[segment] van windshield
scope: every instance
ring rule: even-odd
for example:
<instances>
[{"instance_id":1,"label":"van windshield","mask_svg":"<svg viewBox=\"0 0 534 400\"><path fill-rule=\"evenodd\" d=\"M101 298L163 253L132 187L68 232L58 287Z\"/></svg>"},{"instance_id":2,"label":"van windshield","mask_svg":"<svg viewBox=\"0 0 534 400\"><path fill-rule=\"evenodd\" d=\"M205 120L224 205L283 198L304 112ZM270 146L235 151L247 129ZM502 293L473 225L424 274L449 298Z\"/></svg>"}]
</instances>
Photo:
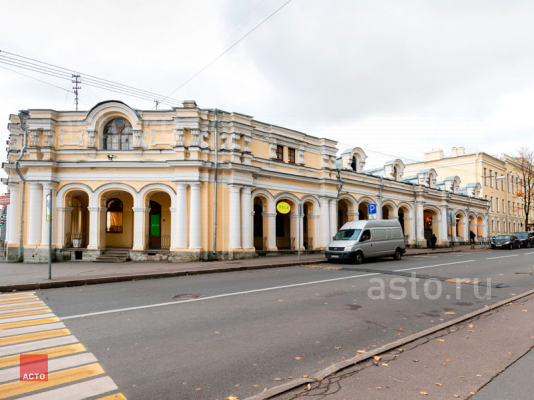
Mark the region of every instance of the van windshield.
<instances>
[{"instance_id":1,"label":"van windshield","mask_svg":"<svg viewBox=\"0 0 534 400\"><path fill-rule=\"evenodd\" d=\"M360 234L361 233L361 229L348 229L344 230L341 230L335 235L334 240L356 240Z\"/></svg>"}]
</instances>

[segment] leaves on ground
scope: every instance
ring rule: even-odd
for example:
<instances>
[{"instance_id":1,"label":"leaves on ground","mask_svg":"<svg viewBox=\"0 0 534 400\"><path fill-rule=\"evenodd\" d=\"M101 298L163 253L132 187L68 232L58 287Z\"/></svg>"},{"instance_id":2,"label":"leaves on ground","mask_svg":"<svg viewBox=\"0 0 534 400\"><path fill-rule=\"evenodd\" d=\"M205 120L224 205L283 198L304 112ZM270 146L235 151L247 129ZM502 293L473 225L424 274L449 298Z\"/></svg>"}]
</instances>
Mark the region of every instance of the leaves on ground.
<instances>
[{"instance_id":1,"label":"leaves on ground","mask_svg":"<svg viewBox=\"0 0 534 400\"><path fill-rule=\"evenodd\" d=\"M424 395L428 395L428 393L423 391L421 391L420 394Z\"/></svg>"},{"instance_id":2,"label":"leaves on ground","mask_svg":"<svg viewBox=\"0 0 534 400\"><path fill-rule=\"evenodd\" d=\"M239 398L237 397L232 395L232 396L227 397L226 400L239 400Z\"/></svg>"},{"instance_id":3,"label":"leaves on ground","mask_svg":"<svg viewBox=\"0 0 534 400\"><path fill-rule=\"evenodd\" d=\"M379 361L381 360L381 357L379 356L374 356L374 358L373 356L374 360Z\"/></svg>"},{"instance_id":4,"label":"leaves on ground","mask_svg":"<svg viewBox=\"0 0 534 400\"><path fill-rule=\"evenodd\" d=\"M444 313L447 315L454 315L457 313L449 311Z\"/></svg>"}]
</instances>

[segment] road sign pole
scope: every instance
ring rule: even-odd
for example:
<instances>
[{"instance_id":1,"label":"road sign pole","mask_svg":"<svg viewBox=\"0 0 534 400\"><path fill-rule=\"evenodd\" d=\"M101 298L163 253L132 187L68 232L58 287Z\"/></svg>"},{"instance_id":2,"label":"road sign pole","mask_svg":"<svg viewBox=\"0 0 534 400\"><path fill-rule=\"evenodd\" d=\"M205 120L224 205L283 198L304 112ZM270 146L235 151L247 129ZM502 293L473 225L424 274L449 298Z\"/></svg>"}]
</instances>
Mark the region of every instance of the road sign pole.
<instances>
[{"instance_id":1,"label":"road sign pole","mask_svg":"<svg viewBox=\"0 0 534 400\"><path fill-rule=\"evenodd\" d=\"M49 234L48 269L48 279L51 280L52 278L52 238L53 226L52 207L53 199L52 190L50 190L50 192L48 196L47 207L47 219L49 223Z\"/></svg>"}]
</instances>

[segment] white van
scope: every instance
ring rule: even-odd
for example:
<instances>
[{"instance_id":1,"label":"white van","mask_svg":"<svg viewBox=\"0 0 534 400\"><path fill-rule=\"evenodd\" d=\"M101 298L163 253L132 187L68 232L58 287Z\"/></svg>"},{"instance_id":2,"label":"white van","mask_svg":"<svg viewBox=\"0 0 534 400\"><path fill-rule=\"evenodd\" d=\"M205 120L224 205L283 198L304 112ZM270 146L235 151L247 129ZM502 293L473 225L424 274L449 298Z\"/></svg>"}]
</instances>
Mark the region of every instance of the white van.
<instances>
[{"instance_id":1,"label":"white van","mask_svg":"<svg viewBox=\"0 0 534 400\"><path fill-rule=\"evenodd\" d=\"M365 258L392 256L396 260L400 260L405 252L404 238L400 224L398 220L360 220L347 222L335 236L325 252L326 257L329 261L340 260L348 260L360 265Z\"/></svg>"}]
</instances>

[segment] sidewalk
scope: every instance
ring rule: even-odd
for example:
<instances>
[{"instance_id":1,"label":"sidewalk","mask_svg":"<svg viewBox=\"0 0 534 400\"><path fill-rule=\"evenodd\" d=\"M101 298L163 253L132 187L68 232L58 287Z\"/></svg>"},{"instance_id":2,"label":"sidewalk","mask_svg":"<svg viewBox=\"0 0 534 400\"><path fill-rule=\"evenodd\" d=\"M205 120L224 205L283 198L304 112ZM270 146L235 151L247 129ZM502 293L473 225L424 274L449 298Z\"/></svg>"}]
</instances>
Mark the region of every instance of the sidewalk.
<instances>
[{"instance_id":1,"label":"sidewalk","mask_svg":"<svg viewBox=\"0 0 534 400\"><path fill-rule=\"evenodd\" d=\"M80 262L61 262L52 264L52 280L48 280L48 264L16 263L8 263L0 261L0 291L25 290L33 290L59 287L127 281L213 273L230 272L321 263L327 261L323 253L302 255L300 262L296 255L270 256L251 259L227 261L173 263L165 262L136 262L114 263ZM446 253L462 251L481 251L479 250L470 250L470 246L457 246L453 248L439 248L434 251L427 249L407 249L406 256L411 256Z\"/></svg>"},{"instance_id":2,"label":"sidewalk","mask_svg":"<svg viewBox=\"0 0 534 400\"><path fill-rule=\"evenodd\" d=\"M427 336L360 363L319 380L302 386L290 392L274 397L278 400L303 399L349 400L365 400L462 399L487 400L521 400L534 398L534 354L533 350L534 344L534 294L526 297Z\"/></svg>"}]
</instances>

